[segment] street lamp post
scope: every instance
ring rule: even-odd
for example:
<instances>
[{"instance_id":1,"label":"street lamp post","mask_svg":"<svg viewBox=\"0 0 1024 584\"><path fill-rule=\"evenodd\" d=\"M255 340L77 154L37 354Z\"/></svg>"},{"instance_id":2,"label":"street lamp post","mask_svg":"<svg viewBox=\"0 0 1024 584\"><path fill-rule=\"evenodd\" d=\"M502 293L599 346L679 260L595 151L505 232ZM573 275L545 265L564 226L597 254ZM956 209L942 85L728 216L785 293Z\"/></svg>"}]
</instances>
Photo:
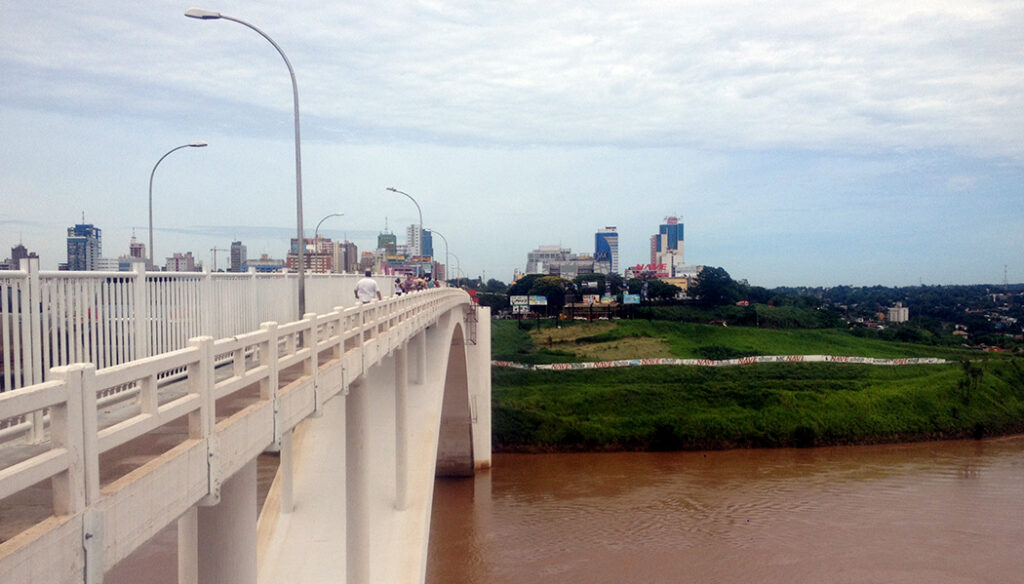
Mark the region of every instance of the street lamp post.
<instances>
[{"instance_id":1,"label":"street lamp post","mask_svg":"<svg viewBox=\"0 0 1024 584\"><path fill-rule=\"evenodd\" d=\"M456 276L458 279L458 272L462 272L461 267L461 262L456 254L452 253L451 255L456 258L457 265L457 269L456 267L457 272Z\"/></svg>"},{"instance_id":2,"label":"street lamp post","mask_svg":"<svg viewBox=\"0 0 1024 584\"><path fill-rule=\"evenodd\" d=\"M339 216L343 216L345 214L342 212L338 212L336 213L328 214L321 219L318 223L315 229L314 240L315 241L318 235L318 231L322 223L327 219L331 217Z\"/></svg>"},{"instance_id":3,"label":"street lamp post","mask_svg":"<svg viewBox=\"0 0 1024 584\"><path fill-rule=\"evenodd\" d=\"M317 224L314 234L314 250L318 253L320 252L319 245L318 236L318 232L321 224L327 219L331 217L340 216L345 214L341 212L325 215Z\"/></svg>"},{"instance_id":4,"label":"street lamp post","mask_svg":"<svg viewBox=\"0 0 1024 584\"><path fill-rule=\"evenodd\" d=\"M159 165L167 156L176 151L184 148L195 147L205 147L209 144L203 141L198 141L178 146L165 153L156 163L152 169L149 184L149 270L155 267L154 260L153 219L153 182L156 170Z\"/></svg>"},{"instance_id":5,"label":"street lamp post","mask_svg":"<svg viewBox=\"0 0 1024 584\"><path fill-rule=\"evenodd\" d=\"M414 198L407 193L392 187L387 187L386 190L400 194L401 194L409 198L416 206L419 216L419 252L422 257L423 251L423 228L422 213L420 207Z\"/></svg>"},{"instance_id":6,"label":"street lamp post","mask_svg":"<svg viewBox=\"0 0 1024 584\"><path fill-rule=\"evenodd\" d=\"M441 233L435 230L431 229L426 230L432 233L441 236L445 244L446 258L445 264L446 280L448 275L449 266L448 253L449 253L448 248L448 243L446 237Z\"/></svg>"},{"instance_id":7,"label":"street lamp post","mask_svg":"<svg viewBox=\"0 0 1024 584\"><path fill-rule=\"evenodd\" d=\"M306 300L305 295L304 238L303 227L301 164L300 127L299 104L297 83L293 67L286 55L277 43L265 33L254 25L233 17L227 16L215 11L192 8L185 11L185 16L202 20L221 19L232 21L249 28L263 37L276 49L286 64L291 80L293 93L294 126L295 148L296 189L297 235L298 243L297 248L298 270L298 318L301 319L305 313Z\"/></svg>"}]
</instances>

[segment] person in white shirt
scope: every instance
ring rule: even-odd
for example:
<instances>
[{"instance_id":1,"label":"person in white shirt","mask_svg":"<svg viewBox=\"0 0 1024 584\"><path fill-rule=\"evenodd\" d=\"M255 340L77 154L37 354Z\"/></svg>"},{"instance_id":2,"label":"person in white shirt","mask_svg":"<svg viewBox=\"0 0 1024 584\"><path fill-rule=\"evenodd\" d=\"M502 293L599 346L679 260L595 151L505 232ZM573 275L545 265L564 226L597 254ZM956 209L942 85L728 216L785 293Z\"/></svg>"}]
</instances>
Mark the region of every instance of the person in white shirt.
<instances>
[{"instance_id":1,"label":"person in white shirt","mask_svg":"<svg viewBox=\"0 0 1024 584\"><path fill-rule=\"evenodd\" d=\"M378 301L382 299L382 295L376 280L371 278L371 271L367 270L364 277L357 284L354 292L356 298L363 303L370 303L375 297Z\"/></svg>"}]
</instances>

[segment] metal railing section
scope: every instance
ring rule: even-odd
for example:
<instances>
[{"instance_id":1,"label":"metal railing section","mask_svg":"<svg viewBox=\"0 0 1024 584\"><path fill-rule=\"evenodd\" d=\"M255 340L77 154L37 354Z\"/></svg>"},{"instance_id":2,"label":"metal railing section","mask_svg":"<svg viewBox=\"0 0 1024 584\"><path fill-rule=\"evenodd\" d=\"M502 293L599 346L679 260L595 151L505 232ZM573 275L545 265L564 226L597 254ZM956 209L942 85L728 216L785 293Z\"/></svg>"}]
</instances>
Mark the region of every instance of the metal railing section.
<instances>
[{"instance_id":1,"label":"metal railing section","mask_svg":"<svg viewBox=\"0 0 1024 584\"><path fill-rule=\"evenodd\" d=\"M77 362L91 362L99 369L185 347L189 339L200 335L221 338L253 330L262 322L296 320L297 280L294 274L216 273L116 272L39 272L37 260L23 260L21 271L0 271L0 392L46 381L51 368ZM360 276L348 274L310 274L306 303L313 312L328 313L336 306L354 304L353 290ZM381 277L382 290L390 290L390 279Z\"/></svg>"}]
</instances>

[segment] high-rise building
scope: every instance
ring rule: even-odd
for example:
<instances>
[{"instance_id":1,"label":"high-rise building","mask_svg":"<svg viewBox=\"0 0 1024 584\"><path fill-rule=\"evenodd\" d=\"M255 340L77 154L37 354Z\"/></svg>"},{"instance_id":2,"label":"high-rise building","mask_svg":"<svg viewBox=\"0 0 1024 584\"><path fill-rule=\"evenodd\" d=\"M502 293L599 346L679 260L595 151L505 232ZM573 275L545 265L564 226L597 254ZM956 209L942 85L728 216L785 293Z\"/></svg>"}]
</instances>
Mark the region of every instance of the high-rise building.
<instances>
[{"instance_id":1,"label":"high-rise building","mask_svg":"<svg viewBox=\"0 0 1024 584\"><path fill-rule=\"evenodd\" d=\"M660 225L656 243L656 252L661 253L672 251L681 256L683 255L684 239L684 226L675 216L665 217L665 223Z\"/></svg>"},{"instance_id":2,"label":"high-rise building","mask_svg":"<svg viewBox=\"0 0 1024 584\"><path fill-rule=\"evenodd\" d=\"M377 240L377 249L384 250L384 255L395 255L397 252L397 236L386 230L379 234Z\"/></svg>"},{"instance_id":3,"label":"high-rise building","mask_svg":"<svg viewBox=\"0 0 1024 584\"><path fill-rule=\"evenodd\" d=\"M240 242L242 241L235 241L231 243L230 252L230 272L241 272L247 270L247 247Z\"/></svg>"},{"instance_id":4,"label":"high-rise building","mask_svg":"<svg viewBox=\"0 0 1024 584\"><path fill-rule=\"evenodd\" d=\"M333 248L333 271L339 273L357 273L359 270L359 254L357 246L353 242L346 241L344 242L336 242Z\"/></svg>"},{"instance_id":5,"label":"high-rise building","mask_svg":"<svg viewBox=\"0 0 1024 584\"><path fill-rule=\"evenodd\" d=\"M25 246L19 243L11 248L11 257L4 262L0 262L0 270L20 270L20 259L38 258L38 255L34 252L29 252Z\"/></svg>"},{"instance_id":6,"label":"high-rise building","mask_svg":"<svg viewBox=\"0 0 1024 584\"><path fill-rule=\"evenodd\" d=\"M420 226L417 224L412 224L407 227L406 233L407 239L407 244L410 256L424 256L422 248L421 250ZM425 244L425 237L423 241Z\"/></svg>"},{"instance_id":7,"label":"high-rise building","mask_svg":"<svg viewBox=\"0 0 1024 584\"><path fill-rule=\"evenodd\" d=\"M81 223L67 229L67 269L71 271L91 271L97 269L99 260L102 255L102 230L91 224Z\"/></svg>"},{"instance_id":8,"label":"high-rise building","mask_svg":"<svg viewBox=\"0 0 1024 584\"><path fill-rule=\"evenodd\" d=\"M432 234L429 230L425 230L422 237L423 245L422 254L421 252L422 257L433 257Z\"/></svg>"},{"instance_id":9,"label":"high-rise building","mask_svg":"<svg viewBox=\"0 0 1024 584\"><path fill-rule=\"evenodd\" d=\"M684 262L684 225L674 216L665 217L665 223L660 225L658 234L652 237L651 244L651 264L663 264L667 266L681 267ZM674 272L674 268L668 268L668 272Z\"/></svg>"},{"instance_id":10,"label":"high-rise building","mask_svg":"<svg viewBox=\"0 0 1024 584\"><path fill-rule=\"evenodd\" d=\"M606 273L618 273L619 269L618 252L618 236L616 226L607 226L595 234L595 249L594 258L595 264L607 266L602 270ZM596 268L600 266L595 265Z\"/></svg>"},{"instance_id":11,"label":"high-rise building","mask_svg":"<svg viewBox=\"0 0 1024 584\"><path fill-rule=\"evenodd\" d=\"M115 260L110 260L110 269L118 271L134 271L136 265L141 265L147 270L153 269L149 264L145 243L138 242L133 232L129 245L129 254L120 256ZM101 260L101 264L106 262L106 260Z\"/></svg>"},{"instance_id":12,"label":"high-rise building","mask_svg":"<svg viewBox=\"0 0 1024 584\"><path fill-rule=\"evenodd\" d=\"M146 252L146 247L144 243L138 242L134 234L133 234L130 241L129 248L129 257L139 259L144 259L147 257Z\"/></svg>"},{"instance_id":13,"label":"high-rise building","mask_svg":"<svg viewBox=\"0 0 1024 584\"><path fill-rule=\"evenodd\" d=\"M305 271L316 273L324 273L332 271L333 255L330 250L333 245L330 239L318 235L316 238L304 238L303 261ZM298 271L298 238L290 238L290 250L286 258L286 266L289 271Z\"/></svg>"}]
</instances>

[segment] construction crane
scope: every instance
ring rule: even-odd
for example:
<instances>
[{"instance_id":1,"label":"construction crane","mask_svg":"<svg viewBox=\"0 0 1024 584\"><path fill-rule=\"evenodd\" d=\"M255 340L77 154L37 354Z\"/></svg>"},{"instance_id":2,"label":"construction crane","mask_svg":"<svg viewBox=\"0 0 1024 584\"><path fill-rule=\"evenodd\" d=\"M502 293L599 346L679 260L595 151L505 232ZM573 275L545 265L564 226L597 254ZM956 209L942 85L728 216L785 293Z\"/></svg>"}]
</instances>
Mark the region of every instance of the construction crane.
<instances>
[{"instance_id":1,"label":"construction crane","mask_svg":"<svg viewBox=\"0 0 1024 584\"><path fill-rule=\"evenodd\" d=\"M229 249L212 247L210 250L212 253L212 271L215 272L217 271L217 252L220 251L226 251L224 252L230 251Z\"/></svg>"}]
</instances>

